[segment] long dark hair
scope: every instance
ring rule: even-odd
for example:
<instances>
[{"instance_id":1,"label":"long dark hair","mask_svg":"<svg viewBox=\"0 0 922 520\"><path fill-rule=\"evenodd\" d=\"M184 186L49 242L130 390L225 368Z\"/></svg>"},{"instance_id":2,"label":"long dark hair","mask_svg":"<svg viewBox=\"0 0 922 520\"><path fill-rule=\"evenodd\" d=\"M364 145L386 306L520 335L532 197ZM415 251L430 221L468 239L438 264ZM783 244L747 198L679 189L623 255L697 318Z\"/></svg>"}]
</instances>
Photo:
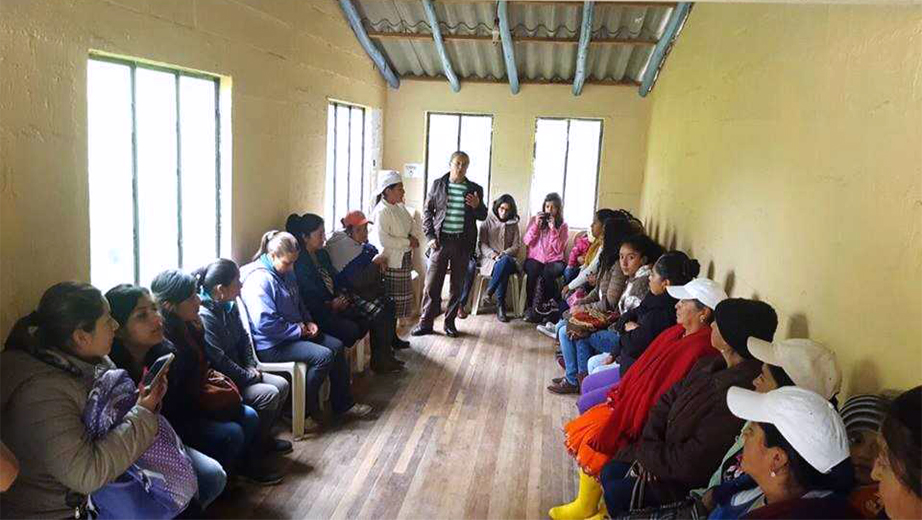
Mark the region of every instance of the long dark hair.
<instances>
[{"instance_id":1,"label":"long dark hair","mask_svg":"<svg viewBox=\"0 0 922 520\"><path fill-rule=\"evenodd\" d=\"M555 205L558 211L555 217L555 228L559 229L563 223L563 203L562 199L559 194L555 192L552 192L547 194L543 201L541 210L543 213L545 205L549 202Z\"/></svg>"},{"instance_id":2,"label":"long dark hair","mask_svg":"<svg viewBox=\"0 0 922 520\"><path fill-rule=\"evenodd\" d=\"M826 474L821 473L803 458L783 436L773 424L760 422L759 424L764 433L764 444L766 448L778 447L787 454L789 469L795 481L807 491L820 490L826 490L844 494L849 493L854 485L854 470L849 458L844 459Z\"/></svg>"},{"instance_id":3,"label":"long dark hair","mask_svg":"<svg viewBox=\"0 0 922 520\"><path fill-rule=\"evenodd\" d=\"M645 234L635 234L627 237L622 241L621 246L627 245L646 259L644 265L656 263L663 254L664 248L652 238Z\"/></svg>"},{"instance_id":4,"label":"long dark hair","mask_svg":"<svg viewBox=\"0 0 922 520\"><path fill-rule=\"evenodd\" d=\"M324 227L324 222L323 218L315 214L307 213L301 216L294 214L289 215L286 221L286 231L296 238L298 244L299 250L303 250L303 238L309 235L318 229Z\"/></svg>"},{"instance_id":5,"label":"long dark hair","mask_svg":"<svg viewBox=\"0 0 922 520\"><path fill-rule=\"evenodd\" d=\"M137 306L139 300L144 296L151 297L149 290L143 287L131 284L120 284L107 291L105 296L109 303L112 316L118 322L120 327L125 327L131 314ZM119 368L126 369L133 380L140 381L141 371L126 347L122 338L116 334L109 356L110 360Z\"/></svg>"},{"instance_id":6,"label":"long dark hair","mask_svg":"<svg viewBox=\"0 0 922 520\"><path fill-rule=\"evenodd\" d=\"M673 285L684 285L699 275L700 269L700 265L697 260L689 258L687 254L681 251L670 251L660 256L655 263L653 268L661 278L668 281Z\"/></svg>"},{"instance_id":7,"label":"long dark hair","mask_svg":"<svg viewBox=\"0 0 922 520\"><path fill-rule=\"evenodd\" d=\"M602 252L601 250L599 260L600 268L599 273L604 273L618 263L621 243L627 238L643 232L643 229L631 220L619 215L604 222L603 239Z\"/></svg>"},{"instance_id":8,"label":"long dark hair","mask_svg":"<svg viewBox=\"0 0 922 520\"><path fill-rule=\"evenodd\" d=\"M493 204L492 209L494 215L499 219L498 209L504 203L509 205L511 210L506 220L509 220L518 217L517 206L513 197L509 194L503 194L496 199Z\"/></svg>"},{"instance_id":9,"label":"long dark hair","mask_svg":"<svg viewBox=\"0 0 922 520\"><path fill-rule=\"evenodd\" d=\"M210 296L215 287L219 285L228 286L239 276L240 271L236 263L229 259L221 258L192 272L192 276L195 278L198 289L205 292Z\"/></svg>"},{"instance_id":10,"label":"long dark hair","mask_svg":"<svg viewBox=\"0 0 922 520\"><path fill-rule=\"evenodd\" d=\"M919 463L922 458L922 386L916 386L902 394L892 401L881 427L881 434L886 443L888 460L899 481L918 498L922 498L922 468Z\"/></svg>"}]
</instances>

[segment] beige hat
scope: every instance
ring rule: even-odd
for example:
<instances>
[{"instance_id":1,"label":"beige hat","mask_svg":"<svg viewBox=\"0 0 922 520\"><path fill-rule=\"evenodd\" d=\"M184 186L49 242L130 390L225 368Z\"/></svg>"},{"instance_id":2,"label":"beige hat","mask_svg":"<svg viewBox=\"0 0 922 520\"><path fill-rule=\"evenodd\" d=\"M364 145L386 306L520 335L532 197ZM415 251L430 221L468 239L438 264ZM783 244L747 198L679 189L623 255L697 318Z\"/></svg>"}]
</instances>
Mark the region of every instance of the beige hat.
<instances>
[{"instance_id":1,"label":"beige hat","mask_svg":"<svg viewBox=\"0 0 922 520\"><path fill-rule=\"evenodd\" d=\"M399 172L392 170L382 170L378 172L378 185L377 194L381 193L388 187L395 184L404 182Z\"/></svg>"},{"instance_id":2,"label":"beige hat","mask_svg":"<svg viewBox=\"0 0 922 520\"><path fill-rule=\"evenodd\" d=\"M835 353L823 345L809 339L795 338L771 343L755 337L749 337L747 343L750 353L760 361L784 369L796 386L816 392L828 400L840 391L842 377Z\"/></svg>"},{"instance_id":3,"label":"beige hat","mask_svg":"<svg viewBox=\"0 0 922 520\"><path fill-rule=\"evenodd\" d=\"M832 404L817 393L798 387L787 386L762 394L737 387L731 387L727 394L727 403L730 410L735 416L746 420L773 424L798 454L818 471L824 474L849 457L849 442L844 423Z\"/></svg>"},{"instance_id":4,"label":"beige hat","mask_svg":"<svg viewBox=\"0 0 922 520\"><path fill-rule=\"evenodd\" d=\"M667 286L667 291L670 296L677 299L693 299L701 302L712 310L716 309L717 305L728 297L720 284L712 280L705 278L695 278L686 284L679 286Z\"/></svg>"}]
</instances>

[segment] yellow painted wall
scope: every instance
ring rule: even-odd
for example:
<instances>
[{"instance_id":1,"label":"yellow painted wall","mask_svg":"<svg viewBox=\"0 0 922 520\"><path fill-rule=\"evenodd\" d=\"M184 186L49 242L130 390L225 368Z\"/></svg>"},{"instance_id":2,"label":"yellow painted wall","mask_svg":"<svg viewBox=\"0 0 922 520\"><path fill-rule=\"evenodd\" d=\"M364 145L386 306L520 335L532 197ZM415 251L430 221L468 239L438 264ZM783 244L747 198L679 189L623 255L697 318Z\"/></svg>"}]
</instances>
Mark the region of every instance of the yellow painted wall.
<instances>
[{"instance_id":1,"label":"yellow painted wall","mask_svg":"<svg viewBox=\"0 0 922 520\"><path fill-rule=\"evenodd\" d=\"M461 91L453 94L447 82L417 81L403 81L399 90L388 90L384 121L384 168L402 171L406 163L426 163L426 111L452 111L490 114L494 115L491 184L490 193L492 199L503 193L511 193L522 210L528 208L533 159L535 122L537 117L590 117L603 119L603 139L598 200L598 207L626 208L637 211L644 167L646 139L651 103L639 97L636 88L586 85L580 97L573 97L570 85L522 85L519 95L512 95L507 84L462 83ZM424 196L423 177L409 179L406 184L408 204L421 208Z\"/></svg>"},{"instance_id":2,"label":"yellow painted wall","mask_svg":"<svg viewBox=\"0 0 922 520\"><path fill-rule=\"evenodd\" d=\"M90 268L87 157L86 62L90 48L230 76L233 84L232 252L237 261L248 259L257 245L259 236L268 229L281 226L290 210L321 212L325 163L327 96L382 109L385 101L384 84L357 42L334 1L189 0L81 0L75 3L56 0L4 0L0 5L0 208L0 334L5 335L16 318L34 307L44 288L63 279L88 279Z\"/></svg>"},{"instance_id":3,"label":"yellow painted wall","mask_svg":"<svg viewBox=\"0 0 922 520\"><path fill-rule=\"evenodd\" d=\"M641 214L661 238L693 253L719 282L731 281L733 296L756 296L773 304L782 317L779 337L807 335L832 347L838 354L846 375L846 392L909 387L922 383L922 127L922 6L732 5L697 4L654 91Z\"/></svg>"}]
</instances>

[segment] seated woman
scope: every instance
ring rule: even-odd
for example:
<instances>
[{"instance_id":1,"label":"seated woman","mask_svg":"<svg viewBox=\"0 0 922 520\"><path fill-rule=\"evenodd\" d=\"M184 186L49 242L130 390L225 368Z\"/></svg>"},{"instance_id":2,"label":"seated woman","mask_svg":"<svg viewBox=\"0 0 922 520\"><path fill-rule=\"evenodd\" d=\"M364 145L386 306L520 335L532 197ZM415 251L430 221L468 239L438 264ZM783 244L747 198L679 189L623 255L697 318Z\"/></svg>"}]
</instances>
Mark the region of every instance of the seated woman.
<instances>
[{"instance_id":1,"label":"seated woman","mask_svg":"<svg viewBox=\"0 0 922 520\"><path fill-rule=\"evenodd\" d=\"M598 513L601 488L596 479L603 466L623 447L638 440L650 410L660 397L676 383L684 378L698 360L706 356L717 356L717 351L710 346L710 323L713 318L713 309L727 297L720 285L708 279L699 278L683 286L675 286L668 289L678 289L683 297L676 306L678 324L666 330L657 337L623 380L609 391L607 401L593 407L565 426L565 446L580 467L579 496L569 504L551 509L549 514L554 519L587 518Z\"/></svg>"},{"instance_id":2,"label":"seated woman","mask_svg":"<svg viewBox=\"0 0 922 520\"><path fill-rule=\"evenodd\" d=\"M519 219L515 201L511 195L505 193L494 201L492 211L481 225L478 242L481 256L480 275L490 279L485 296L487 300L495 299L497 307L497 319L502 322L509 322L505 307L508 282L510 276L519 272L518 256L523 246L518 225Z\"/></svg>"},{"instance_id":3,"label":"seated woman","mask_svg":"<svg viewBox=\"0 0 922 520\"><path fill-rule=\"evenodd\" d=\"M848 435L850 452L850 460L854 469L855 486L849 498L850 503L866 519L880 518L884 510L879 491L879 485L872 477L873 468L879 453L878 434L890 404L888 400L880 396L871 394L859 394L849 398L841 408L840 413Z\"/></svg>"},{"instance_id":4,"label":"seated woman","mask_svg":"<svg viewBox=\"0 0 922 520\"><path fill-rule=\"evenodd\" d=\"M750 337L747 343L750 353L762 363L760 374L752 381L755 392L764 393L786 386L796 386L813 391L829 400L834 400L839 390L842 377L834 352L822 345L807 339L788 339L771 343L755 337ZM706 510L713 510L717 501L722 501L739 492L755 488L755 483L741 470L741 463L744 438L741 433L727 451L711 476L706 489L696 489L691 492L701 498ZM750 493L750 501L758 497Z\"/></svg>"},{"instance_id":5,"label":"seated woman","mask_svg":"<svg viewBox=\"0 0 922 520\"><path fill-rule=\"evenodd\" d=\"M872 474L873 479L879 482L879 491L887 516L894 519L913 519L922 518L922 468L919 462L922 451L922 386L917 386L896 398L890 406L880 431L880 448Z\"/></svg>"},{"instance_id":6,"label":"seated woman","mask_svg":"<svg viewBox=\"0 0 922 520\"><path fill-rule=\"evenodd\" d=\"M385 280L385 294L395 303L395 314L398 319L407 318L414 312L412 283L412 254L419 246L423 237L422 231L416 223L404 204L405 191L400 173L393 171L381 171L379 175L378 191L373 216L376 222L374 240L387 260L384 276ZM394 349L409 348L409 343L397 337L394 342Z\"/></svg>"},{"instance_id":7,"label":"seated woman","mask_svg":"<svg viewBox=\"0 0 922 520\"><path fill-rule=\"evenodd\" d=\"M526 287L526 310L555 298L557 294L556 280L564 271L564 253L568 239L568 227L563 218L563 201L557 193L550 193L544 198L543 211L532 217L528 225L523 241L528 247L527 258L524 263L524 269L527 274ZM535 301L536 288L540 282L542 286L542 301Z\"/></svg>"},{"instance_id":8,"label":"seated woman","mask_svg":"<svg viewBox=\"0 0 922 520\"><path fill-rule=\"evenodd\" d=\"M583 381L580 388L581 396L576 403L581 413L604 400L607 390L619 380L659 334L676 323L676 299L669 295L666 288L672 285L684 285L698 275L700 266L697 260L691 259L682 251L674 251L662 255L655 263L649 277L649 292L639 306L622 314L612 328L617 334L617 345L613 347L611 352L619 352L617 359L610 352L591 357L587 364L589 374Z\"/></svg>"},{"instance_id":9,"label":"seated woman","mask_svg":"<svg viewBox=\"0 0 922 520\"><path fill-rule=\"evenodd\" d=\"M583 255L575 275L571 277L565 275L567 282L560 292L564 302L571 296L583 297L592 289L587 287L597 275L600 261L600 255L604 242L604 223L611 218L622 218L630 220L634 218L625 210L615 210L604 208L596 211L588 234L589 246ZM643 232L642 224L637 220L636 225L638 234ZM549 336L555 337L555 329L551 327ZM570 307L564 303L563 308Z\"/></svg>"},{"instance_id":10,"label":"seated woman","mask_svg":"<svg viewBox=\"0 0 922 520\"><path fill-rule=\"evenodd\" d=\"M716 466L727 447L731 445L742 424L727 408L726 395L729 388L735 386L752 388L752 381L760 373L762 364L748 351L747 340L750 336L769 341L773 338L778 322L774 308L763 302L741 299L727 299L717 305L711 327L711 344L722 356L701 358L686 377L664 394L650 411L648 419L639 440L620 449L602 471L600 480L603 486L605 503L610 516L616 517L629 511L633 491L638 477L630 472L632 464L639 464L647 479L643 507L661 505L681 499L693 488L704 485L710 475L710 468Z\"/></svg>"},{"instance_id":11,"label":"seated woman","mask_svg":"<svg viewBox=\"0 0 922 520\"><path fill-rule=\"evenodd\" d=\"M615 304L605 306L610 308L601 310L611 313L615 318L637 307L649 291L649 277L652 265L662 253L662 247L646 235L634 235L624 238L619 248L618 262L614 265L608 266L610 261L607 257L603 265L607 270L599 286L610 285L619 274L625 281L624 289ZM572 332L565 323L557 328L566 374L564 378L554 379L548 390L555 393L578 393L581 381L588 373L588 361L591 356L619 346L617 333L607 329L597 331L585 338L575 339L571 336ZM579 312L583 309L578 306L571 313ZM617 228L617 220L609 221Z\"/></svg>"},{"instance_id":12,"label":"seated woman","mask_svg":"<svg viewBox=\"0 0 922 520\"><path fill-rule=\"evenodd\" d=\"M272 438L271 430L281 413L289 393L289 383L284 377L258 370L253 347L243 325L236 301L241 291L240 272L236 263L227 259L219 259L193 273L202 303L199 314L204 330L205 354L212 367L231 378L240 391L244 403L256 410L259 417L259 428L256 440L267 453L289 453L294 450L290 441Z\"/></svg>"},{"instance_id":13,"label":"seated woman","mask_svg":"<svg viewBox=\"0 0 922 520\"><path fill-rule=\"evenodd\" d=\"M177 356L171 367L170 391L165 399L164 413L185 443L215 459L230 473L236 472L251 482L261 485L273 485L281 482L283 476L268 469L264 464L262 446L258 445L256 436L259 424L258 414L253 408L242 403L240 393L228 399L230 391L224 388L220 398L211 392L210 378L224 375L211 369L205 354L205 334L199 314L200 304L195 277L171 268L160 273L151 281L151 291L164 319L164 334L170 343L163 343Z\"/></svg>"},{"instance_id":14,"label":"seated woman","mask_svg":"<svg viewBox=\"0 0 922 520\"><path fill-rule=\"evenodd\" d=\"M402 370L403 364L393 354L393 342L396 337L396 320L394 302L382 293L371 300L358 295L350 288L345 288L337 270L333 267L329 253L324 248L324 220L317 215L307 214L300 216L293 214L287 218L286 230L298 239L301 250L294 269L303 302L322 330L342 340L347 348L363 337L367 331L371 330L371 370L380 373L392 373Z\"/></svg>"},{"instance_id":15,"label":"seated woman","mask_svg":"<svg viewBox=\"0 0 922 520\"><path fill-rule=\"evenodd\" d=\"M175 347L164 337L163 319L146 288L128 284L120 284L106 292L106 298L110 306L112 316L119 325L109 357L116 366L126 371L135 382L140 382L146 368L153 364L161 356L175 351ZM195 471L198 484L198 493L187 511L192 517L206 508L224 491L227 475L222 465L218 461L186 444L185 448ZM171 365L169 381L175 386L175 381L182 381L185 367ZM174 363L180 362L181 358L176 357Z\"/></svg>"},{"instance_id":16,"label":"seated woman","mask_svg":"<svg viewBox=\"0 0 922 520\"><path fill-rule=\"evenodd\" d=\"M258 358L266 362L301 362L307 364L306 391L306 405L309 416L307 429L316 431L321 415L319 391L324 379L330 379L330 402L333 413L338 416L365 417L373 411L369 405L356 403L352 397L348 362L345 357L343 343L338 339L321 331L303 304L293 270L299 255L299 246L295 237L288 233L273 230L264 234L253 262L241 268L242 289L241 298L248 311L251 330Z\"/></svg>"},{"instance_id":17,"label":"seated woman","mask_svg":"<svg viewBox=\"0 0 922 520\"><path fill-rule=\"evenodd\" d=\"M107 358L118 324L110 317L108 304L99 290L88 284L62 281L45 291L36 310L16 322L10 332L0 359L0 416L2 441L22 462L21 472L12 487L0 496L0 507L5 518L39 517L73 517L76 509L86 513L87 496L123 474L154 442L159 432L158 409L168 386L163 378L151 388L140 387L137 402L127 413L121 423L99 439L93 440L87 433L82 416L96 375L113 367Z\"/></svg>"},{"instance_id":18,"label":"seated woman","mask_svg":"<svg viewBox=\"0 0 922 520\"><path fill-rule=\"evenodd\" d=\"M845 498L854 483L847 435L842 419L828 400L813 391L790 386L762 394L736 387L727 392L727 404L733 415L750 422L744 430L744 452L741 469L754 480L763 495L742 508L730 503L720 504L708 518L751 518L780 519L785 518L842 519L861 518Z\"/></svg>"}]
</instances>

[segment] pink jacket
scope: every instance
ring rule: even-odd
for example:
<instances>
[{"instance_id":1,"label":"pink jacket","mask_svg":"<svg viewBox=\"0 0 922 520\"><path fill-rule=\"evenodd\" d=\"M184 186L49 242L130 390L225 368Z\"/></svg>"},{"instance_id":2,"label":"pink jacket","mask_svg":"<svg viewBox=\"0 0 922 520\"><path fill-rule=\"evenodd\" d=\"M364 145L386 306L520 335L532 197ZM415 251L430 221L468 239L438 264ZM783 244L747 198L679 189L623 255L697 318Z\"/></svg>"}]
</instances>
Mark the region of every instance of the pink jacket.
<instances>
[{"instance_id":1,"label":"pink jacket","mask_svg":"<svg viewBox=\"0 0 922 520\"><path fill-rule=\"evenodd\" d=\"M558 230L553 227L553 220L547 229L541 230L537 218L533 217L524 236L523 241L528 247L528 253L527 257L546 264L551 262L564 261L564 252L568 238L568 226L564 222Z\"/></svg>"},{"instance_id":2,"label":"pink jacket","mask_svg":"<svg viewBox=\"0 0 922 520\"><path fill-rule=\"evenodd\" d=\"M590 244L588 233L583 232L578 234L574 241L574 244L570 251L568 259L568 267L579 267L582 263L579 259L579 257L585 255L589 248Z\"/></svg>"}]
</instances>

